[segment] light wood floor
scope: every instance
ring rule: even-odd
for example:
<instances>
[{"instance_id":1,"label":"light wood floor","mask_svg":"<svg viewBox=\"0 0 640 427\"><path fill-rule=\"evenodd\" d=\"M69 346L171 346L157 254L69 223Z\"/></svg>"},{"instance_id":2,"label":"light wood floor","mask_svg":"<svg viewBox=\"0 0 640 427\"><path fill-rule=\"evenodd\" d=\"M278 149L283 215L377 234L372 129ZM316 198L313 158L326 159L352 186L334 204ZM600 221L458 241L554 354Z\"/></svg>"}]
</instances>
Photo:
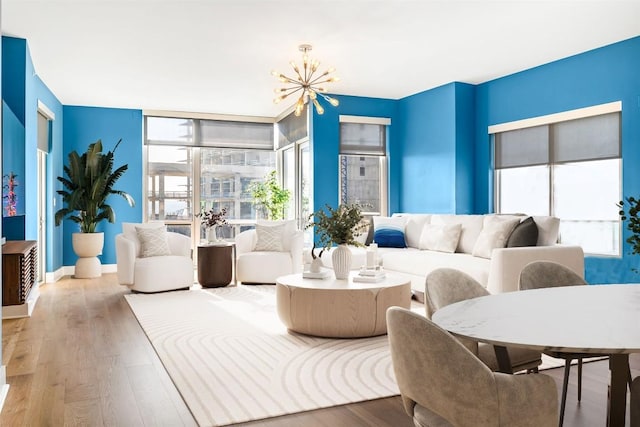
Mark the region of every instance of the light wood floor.
<instances>
[{"instance_id":1,"label":"light wood floor","mask_svg":"<svg viewBox=\"0 0 640 427\"><path fill-rule=\"evenodd\" d=\"M195 422L122 296L130 291L116 283L115 274L108 274L99 279L66 279L41 287L41 295L31 318L2 321L2 350L10 391L0 416L0 426L56 426L60 425L103 426L194 426ZM354 426L413 426L411 420L405 414L398 396L247 423L246 426ZM576 405L575 375L571 380L564 426L604 426L608 372L607 362L585 364L582 404ZM632 375L640 375L640 354L631 357ZM555 378L560 387L563 369L544 371Z\"/></svg>"}]
</instances>

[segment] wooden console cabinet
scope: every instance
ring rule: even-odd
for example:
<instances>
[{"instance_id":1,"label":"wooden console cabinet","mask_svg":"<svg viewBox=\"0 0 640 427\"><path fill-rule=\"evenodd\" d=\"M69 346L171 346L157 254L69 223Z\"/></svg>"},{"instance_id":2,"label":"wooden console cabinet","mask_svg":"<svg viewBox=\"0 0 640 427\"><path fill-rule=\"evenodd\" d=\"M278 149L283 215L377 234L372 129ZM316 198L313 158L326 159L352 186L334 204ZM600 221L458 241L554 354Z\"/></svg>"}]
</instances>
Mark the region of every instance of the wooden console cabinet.
<instances>
[{"instance_id":1,"label":"wooden console cabinet","mask_svg":"<svg viewBox=\"0 0 640 427\"><path fill-rule=\"evenodd\" d=\"M36 280L37 274L37 241L7 241L2 247L2 304L3 306L24 304L30 291Z\"/></svg>"}]
</instances>

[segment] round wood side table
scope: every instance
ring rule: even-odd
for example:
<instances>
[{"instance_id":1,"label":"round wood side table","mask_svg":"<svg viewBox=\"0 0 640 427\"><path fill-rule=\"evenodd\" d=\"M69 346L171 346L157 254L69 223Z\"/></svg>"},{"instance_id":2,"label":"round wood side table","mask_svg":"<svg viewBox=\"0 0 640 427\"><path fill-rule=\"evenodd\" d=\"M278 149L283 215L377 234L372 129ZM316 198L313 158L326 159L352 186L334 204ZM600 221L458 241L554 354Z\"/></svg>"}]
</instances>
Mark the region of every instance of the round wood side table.
<instances>
[{"instance_id":1,"label":"round wood side table","mask_svg":"<svg viewBox=\"0 0 640 427\"><path fill-rule=\"evenodd\" d=\"M225 243L219 243L203 245L198 245L198 281L202 287L221 287L226 286L234 281L233 268L235 257L235 243L223 242Z\"/></svg>"}]
</instances>

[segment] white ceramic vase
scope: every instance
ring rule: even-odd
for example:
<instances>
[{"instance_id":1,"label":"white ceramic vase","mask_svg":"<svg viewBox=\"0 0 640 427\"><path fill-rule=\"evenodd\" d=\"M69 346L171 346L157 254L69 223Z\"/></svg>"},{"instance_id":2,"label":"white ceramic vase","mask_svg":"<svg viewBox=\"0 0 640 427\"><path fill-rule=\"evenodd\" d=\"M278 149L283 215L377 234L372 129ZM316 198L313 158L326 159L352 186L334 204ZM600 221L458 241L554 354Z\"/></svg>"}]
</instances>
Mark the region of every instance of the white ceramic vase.
<instances>
[{"instance_id":1,"label":"white ceramic vase","mask_svg":"<svg viewBox=\"0 0 640 427\"><path fill-rule=\"evenodd\" d=\"M72 246L78 258L75 267L74 277L78 278L95 278L101 276L101 263L97 256L102 254L104 242L104 233L72 233Z\"/></svg>"},{"instance_id":2,"label":"white ceramic vase","mask_svg":"<svg viewBox=\"0 0 640 427\"><path fill-rule=\"evenodd\" d=\"M206 231L207 241L210 243L215 243L218 241L217 232L217 225L216 225L209 227Z\"/></svg>"},{"instance_id":3,"label":"white ceramic vase","mask_svg":"<svg viewBox=\"0 0 640 427\"><path fill-rule=\"evenodd\" d=\"M349 276L351 265L352 254L348 246L343 243L335 248L332 252L332 259L333 267L336 279L344 280L348 278Z\"/></svg>"}]
</instances>

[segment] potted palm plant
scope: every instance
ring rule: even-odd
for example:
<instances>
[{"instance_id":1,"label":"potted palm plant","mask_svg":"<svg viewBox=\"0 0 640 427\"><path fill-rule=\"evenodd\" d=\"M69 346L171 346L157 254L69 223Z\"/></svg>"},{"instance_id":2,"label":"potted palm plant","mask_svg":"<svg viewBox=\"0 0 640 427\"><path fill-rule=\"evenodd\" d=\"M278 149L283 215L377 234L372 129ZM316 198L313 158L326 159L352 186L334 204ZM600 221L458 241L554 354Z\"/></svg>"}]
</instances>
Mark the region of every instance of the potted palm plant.
<instances>
[{"instance_id":1,"label":"potted palm plant","mask_svg":"<svg viewBox=\"0 0 640 427\"><path fill-rule=\"evenodd\" d=\"M75 274L76 278L86 278L99 277L101 273L101 265L97 255L101 254L104 242L104 233L95 231L97 226L104 219L114 224L116 216L115 212L107 202L108 197L113 194L123 197L130 206L134 206L134 200L129 194L123 191L114 189L115 183L124 173L128 169L128 165L123 165L114 170L114 153L121 141L120 139L112 151L102 152L103 148L101 139L89 145L86 152L81 155L75 150L68 154L68 164L63 167L66 176L56 178L63 184L64 189L56 191L62 198L64 206L55 213L55 222L58 227L66 217L79 225L80 232L72 234L72 242L75 253L79 257L76 263Z\"/></svg>"},{"instance_id":2,"label":"potted palm plant","mask_svg":"<svg viewBox=\"0 0 640 427\"><path fill-rule=\"evenodd\" d=\"M317 243L322 248L320 254L325 250L331 247L335 244L337 247L332 254L332 262L336 278L339 279L347 279L351 266L351 259L352 255L348 246L364 246L355 238L364 232L368 228L368 224L364 221L360 205L356 203L350 204L341 204L335 209L326 204L326 210L320 209L309 216L306 228L315 227L315 232L317 236ZM312 248L312 258L316 258ZM314 242L314 250L316 245Z\"/></svg>"}]
</instances>

